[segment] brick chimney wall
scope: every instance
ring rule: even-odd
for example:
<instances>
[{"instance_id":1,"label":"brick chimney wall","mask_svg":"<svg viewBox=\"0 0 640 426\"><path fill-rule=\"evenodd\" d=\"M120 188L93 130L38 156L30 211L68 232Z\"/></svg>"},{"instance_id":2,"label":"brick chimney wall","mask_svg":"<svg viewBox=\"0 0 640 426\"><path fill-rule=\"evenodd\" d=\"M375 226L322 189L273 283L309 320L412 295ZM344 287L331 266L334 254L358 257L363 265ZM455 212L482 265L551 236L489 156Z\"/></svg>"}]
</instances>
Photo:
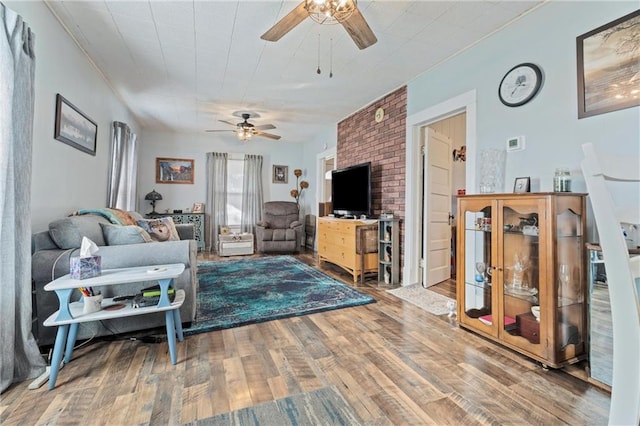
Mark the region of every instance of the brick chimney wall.
<instances>
[{"instance_id":1,"label":"brick chimney wall","mask_svg":"<svg viewBox=\"0 0 640 426\"><path fill-rule=\"evenodd\" d=\"M402 242L404 238L405 195L406 117L407 109L407 87L403 87L376 101L338 123L337 132L337 169L371 161L372 165L372 205L373 213L376 217L382 212L391 212L400 219L400 247L401 251L400 268L403 263ZM384 118L379 124L375 120L375 113L378 108L384 108Z\"/></svg>"}]
</instances>

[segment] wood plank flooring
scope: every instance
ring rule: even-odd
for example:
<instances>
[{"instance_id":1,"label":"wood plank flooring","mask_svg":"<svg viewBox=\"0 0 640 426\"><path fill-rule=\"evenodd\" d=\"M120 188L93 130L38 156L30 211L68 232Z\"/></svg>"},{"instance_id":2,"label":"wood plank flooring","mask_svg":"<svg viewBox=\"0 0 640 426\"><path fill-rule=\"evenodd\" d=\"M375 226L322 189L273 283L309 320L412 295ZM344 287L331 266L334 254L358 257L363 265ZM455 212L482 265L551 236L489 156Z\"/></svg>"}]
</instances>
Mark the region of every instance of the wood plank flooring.
<instances>
[{"instance_id":1,"label":"wood plank flooring","mask_svg":"<svg viewBox=\"0 0 640 426\"><path fill-rule=\"evenodd\" d=\"M55 390L48 391L46 385L37 390L27 390L28 382L15 384L0 397L0 425L69 425L180 424L327 386L335 386L365 424L446 424L606 424L611 398L607 392L561 371L544 371L537 363L458 327L455 321L445 316L435 316L391 295L372 282L358 288L376 299L377 303L191 336L178 345L178 365L171 365L166 341L154 344L128 340L98 341L75 351L73 361L61 369ZM329 267L326 272L351 285L350 275ZM308 264L316 264L312 253L297 256ZM438 292L452 291L450 283Z\"/></svg>"}]
</instances>

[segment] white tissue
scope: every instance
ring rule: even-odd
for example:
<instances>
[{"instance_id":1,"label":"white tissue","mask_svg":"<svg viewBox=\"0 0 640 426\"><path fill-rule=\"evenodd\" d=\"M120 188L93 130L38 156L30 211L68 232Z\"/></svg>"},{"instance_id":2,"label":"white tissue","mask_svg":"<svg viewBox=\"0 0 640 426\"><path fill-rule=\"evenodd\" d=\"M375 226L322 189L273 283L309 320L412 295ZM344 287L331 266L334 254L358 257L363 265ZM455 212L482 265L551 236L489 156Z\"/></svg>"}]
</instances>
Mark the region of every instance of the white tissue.
<instances>
[{"instance_id":1,"label":"white tissue","mask_svg":"<svg viewBox=\"0 0 640 426\"><path fill-rule=\"evenodd\" d=\"M80 258L83 258L90 257L99 250L98 246L91 240L87 237L83 237L81 244L80 253Z\"/></svg>"}]
</instances>

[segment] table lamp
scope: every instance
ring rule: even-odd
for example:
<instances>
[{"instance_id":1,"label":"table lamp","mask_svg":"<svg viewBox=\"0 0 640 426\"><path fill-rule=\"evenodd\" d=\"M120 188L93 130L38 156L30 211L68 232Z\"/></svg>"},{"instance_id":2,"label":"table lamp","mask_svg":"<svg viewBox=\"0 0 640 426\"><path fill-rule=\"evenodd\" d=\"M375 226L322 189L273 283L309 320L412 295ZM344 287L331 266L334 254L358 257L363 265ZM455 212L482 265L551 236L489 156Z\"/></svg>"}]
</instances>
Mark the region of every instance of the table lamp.
<instances>
[{"instance_id":1,"label":"table lamp","mask_svg":"<svg viewBox=\"0 0 640 426\"><path fill-rule=\"evenodd\" d=\"M155 191L155 189L150 192L150 193L146 194L145 199L146 200L150 200L150 204L152 205L152 212L147 215L151 216L158 215L158 214L155 210L155 205L156 201L161 200L163 199L162 195Z\"/></svg>"}]
</instances>

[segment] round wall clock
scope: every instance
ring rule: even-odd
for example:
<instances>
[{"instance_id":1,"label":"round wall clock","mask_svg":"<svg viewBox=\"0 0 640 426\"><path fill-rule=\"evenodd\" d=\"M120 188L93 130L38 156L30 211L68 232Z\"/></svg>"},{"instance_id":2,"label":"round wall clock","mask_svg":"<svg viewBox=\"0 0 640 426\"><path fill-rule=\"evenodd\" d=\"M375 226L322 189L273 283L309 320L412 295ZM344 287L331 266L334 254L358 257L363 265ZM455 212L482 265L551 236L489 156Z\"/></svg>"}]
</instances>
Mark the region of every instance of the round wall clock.
<instances>
[{"instance_id":1,"label":"round wall clock","mask_svg":"<svg viewBox=\"0 0 640 426\"><path fill-rule=\"evenodd\" d=\"M542 84L542 74L541 70L537 65L530 63L522 63L509 70L503 78L499 86L499 98L504 105L511 107L515 107L523 105L533 99L540 89Z\"/></svg>"},{"instance_id":2,"label":"round wall clock","mask_svg":"<svg viewBox=\"0 0 640 426\"><path fill-rule=\"evenodd\" d=\"M378 108L376 111L374 116L376 123L380 123L383 120L384 116L384 109L382 108Z\"/></svg>"}]
</instances>

